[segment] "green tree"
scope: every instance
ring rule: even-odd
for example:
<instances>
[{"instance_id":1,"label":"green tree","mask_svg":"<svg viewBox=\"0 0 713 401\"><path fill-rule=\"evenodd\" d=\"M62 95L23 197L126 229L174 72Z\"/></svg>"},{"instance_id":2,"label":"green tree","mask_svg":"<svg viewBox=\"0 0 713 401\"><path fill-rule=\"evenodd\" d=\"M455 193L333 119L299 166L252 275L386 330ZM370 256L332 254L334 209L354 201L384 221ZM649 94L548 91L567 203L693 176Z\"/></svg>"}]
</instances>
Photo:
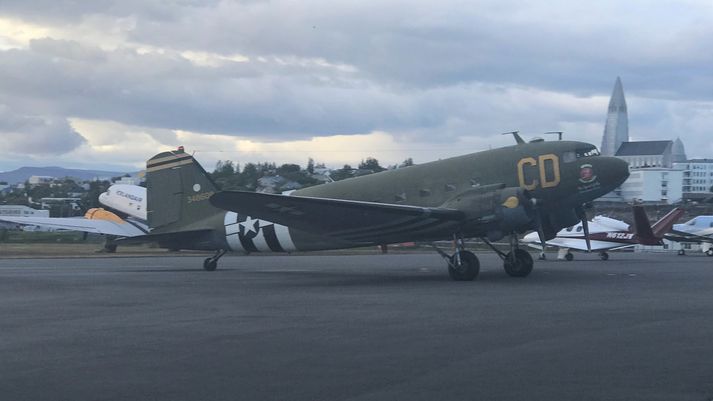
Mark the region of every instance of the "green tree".
<instances>
[{"instance_id":1,"label":"green tree","mask_svg":"<svg viewBox=\"0 0 713 401\"><path fill-rule=\"evenodd\" d=\"M361 170L369 170L372 172L380 172L385 170L386 169L381 166L380 167L378 160L375 158L371 157L367 157L366 160L362 160L358 167Z\"/></svg>"},{"instance_id":2,"label":"green tree","mask_svg":"<svg viewBox=\"0 0 713 401\"><path fill-rule=\"evenodd\" d=\"M341 169L333 171L330 175L330 178L335 181L339 181L347 178L351 178L353 175L353 169L350 165L346 164Z\"/></svg>"}]
</instances>

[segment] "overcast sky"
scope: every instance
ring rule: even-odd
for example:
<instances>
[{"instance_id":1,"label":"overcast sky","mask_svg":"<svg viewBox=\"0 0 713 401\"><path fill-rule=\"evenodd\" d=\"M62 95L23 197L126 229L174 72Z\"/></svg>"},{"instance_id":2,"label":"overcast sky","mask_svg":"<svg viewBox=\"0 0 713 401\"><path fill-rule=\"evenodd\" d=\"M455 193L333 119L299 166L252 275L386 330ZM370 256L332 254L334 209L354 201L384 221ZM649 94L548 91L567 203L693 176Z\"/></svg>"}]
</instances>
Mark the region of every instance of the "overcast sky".
<instances>
[{"instance_id":1,"label":"overcast sky","mask_svg":"<svg viewBox=\"0 0 713 401\"><path fill-rule=\"evenodd\" d=\"M0 171L27 165L137 170L155 153L183 145L211 170L217 160L294 162L304 165L308 157L335 167L374 155L386 166L411 156L418 163L513 143L499 133L519 129L526 138L561 129L568 139L583 140L600 146L608 102L616 77L621 76L629 108L630 135L633 140L682 138L689 157L713 157L713 1L563 1L537 2L503 0L487 1L354 1L64 0L0 0Z\"/></svg>"}]
</instances>

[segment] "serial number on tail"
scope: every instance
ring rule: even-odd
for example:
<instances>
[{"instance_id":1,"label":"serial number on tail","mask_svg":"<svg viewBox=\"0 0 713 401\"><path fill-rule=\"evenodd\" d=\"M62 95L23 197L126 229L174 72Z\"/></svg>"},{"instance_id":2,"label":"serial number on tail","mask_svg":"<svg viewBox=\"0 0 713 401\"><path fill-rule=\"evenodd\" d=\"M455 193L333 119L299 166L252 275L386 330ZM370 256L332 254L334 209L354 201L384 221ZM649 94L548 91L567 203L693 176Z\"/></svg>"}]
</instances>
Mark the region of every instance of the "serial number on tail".
<instances>
[{"instance_id":1,"label":"serial number on tail","mask_svg":"<svg viewBox=\"0 0 713 401\"><path fill-rule=\"evenodd\" d=\"M189 204L191 203L204 201L209 199L215 192L211 191L209 192L205 192L194 195L187 196L187 201Z\"/></svg>"}]
</instances>

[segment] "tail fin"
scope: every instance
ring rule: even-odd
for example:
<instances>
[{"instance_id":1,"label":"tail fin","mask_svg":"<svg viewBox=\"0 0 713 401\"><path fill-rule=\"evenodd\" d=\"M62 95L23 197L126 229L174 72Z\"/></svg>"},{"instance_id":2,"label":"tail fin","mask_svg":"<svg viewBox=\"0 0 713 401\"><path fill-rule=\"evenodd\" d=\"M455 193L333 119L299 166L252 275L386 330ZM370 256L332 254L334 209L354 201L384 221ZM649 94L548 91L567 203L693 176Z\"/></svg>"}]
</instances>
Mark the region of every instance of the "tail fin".
<instances>
[{"instance_id":1,"label":"tail fin","mask_svg":"<svg viewBox=\"0 0 713 401\"><path fill-rule=\"evenodd\" d=\"M674 224L678 221L685 211L681 208L674 208L652 226L654 236L658 238L662 238L665 234L669 232Z\"/></svg>"},{"instance_id":2,"label":"tail fin","mask_svg":"<svg viewBox=\"0 0 713 401\"><path fill-rule=\"evenodd\" d=\"M164 152L156 155L147 161L146 172L147 196L147 220L152 233L176 232L208 228L204 220L220 212L207 201L218 189L208 174L196 160L181 148L175 151Z\"/></svg>"},{"instance_id":3,"label":"tail fin","mask_svg":"<svg viewBox=\"0 0 713 401\"><path fill-rule=\"evenodd\" d=\"M633 208L635 231L641 244L652 245L658 244L666 233L670 230L673 225L683 214L684 210L680 208L675 208L651 226L643 206L635 205Z\"/></svg>"},{"instance_id":4,"label":"tail fin","mask_svg":"<svg viewBox=\"0 0 713 401\"><path fill-rule=\"evenodd\" d=\"M655 237L647 215L643 207L639 205L634 205L632 209L634 220L634 231L640 241L645 242L652 242L650 241L658 242L658 239Z\"/></svg>"}]
</instances>

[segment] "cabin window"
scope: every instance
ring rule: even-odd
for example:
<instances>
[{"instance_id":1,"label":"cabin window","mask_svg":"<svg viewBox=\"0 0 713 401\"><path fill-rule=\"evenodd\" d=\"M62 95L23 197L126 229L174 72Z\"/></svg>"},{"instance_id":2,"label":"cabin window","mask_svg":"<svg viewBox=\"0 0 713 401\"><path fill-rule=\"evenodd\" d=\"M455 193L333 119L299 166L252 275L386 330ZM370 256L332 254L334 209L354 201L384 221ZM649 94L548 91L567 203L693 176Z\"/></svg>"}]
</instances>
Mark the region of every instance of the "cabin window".
<instances>
[{"instance_id":1,"label":"cabin window","mask_svg":"<svg viewBox=\"0 0 713 401\"><path fill-rule=\"evenodd\" d=\"M572 162L576 160L576 155L574 151L568 151L563 153L562 158L563 162L568 163L568 162Z\"/></svg>"}]
</instances>

